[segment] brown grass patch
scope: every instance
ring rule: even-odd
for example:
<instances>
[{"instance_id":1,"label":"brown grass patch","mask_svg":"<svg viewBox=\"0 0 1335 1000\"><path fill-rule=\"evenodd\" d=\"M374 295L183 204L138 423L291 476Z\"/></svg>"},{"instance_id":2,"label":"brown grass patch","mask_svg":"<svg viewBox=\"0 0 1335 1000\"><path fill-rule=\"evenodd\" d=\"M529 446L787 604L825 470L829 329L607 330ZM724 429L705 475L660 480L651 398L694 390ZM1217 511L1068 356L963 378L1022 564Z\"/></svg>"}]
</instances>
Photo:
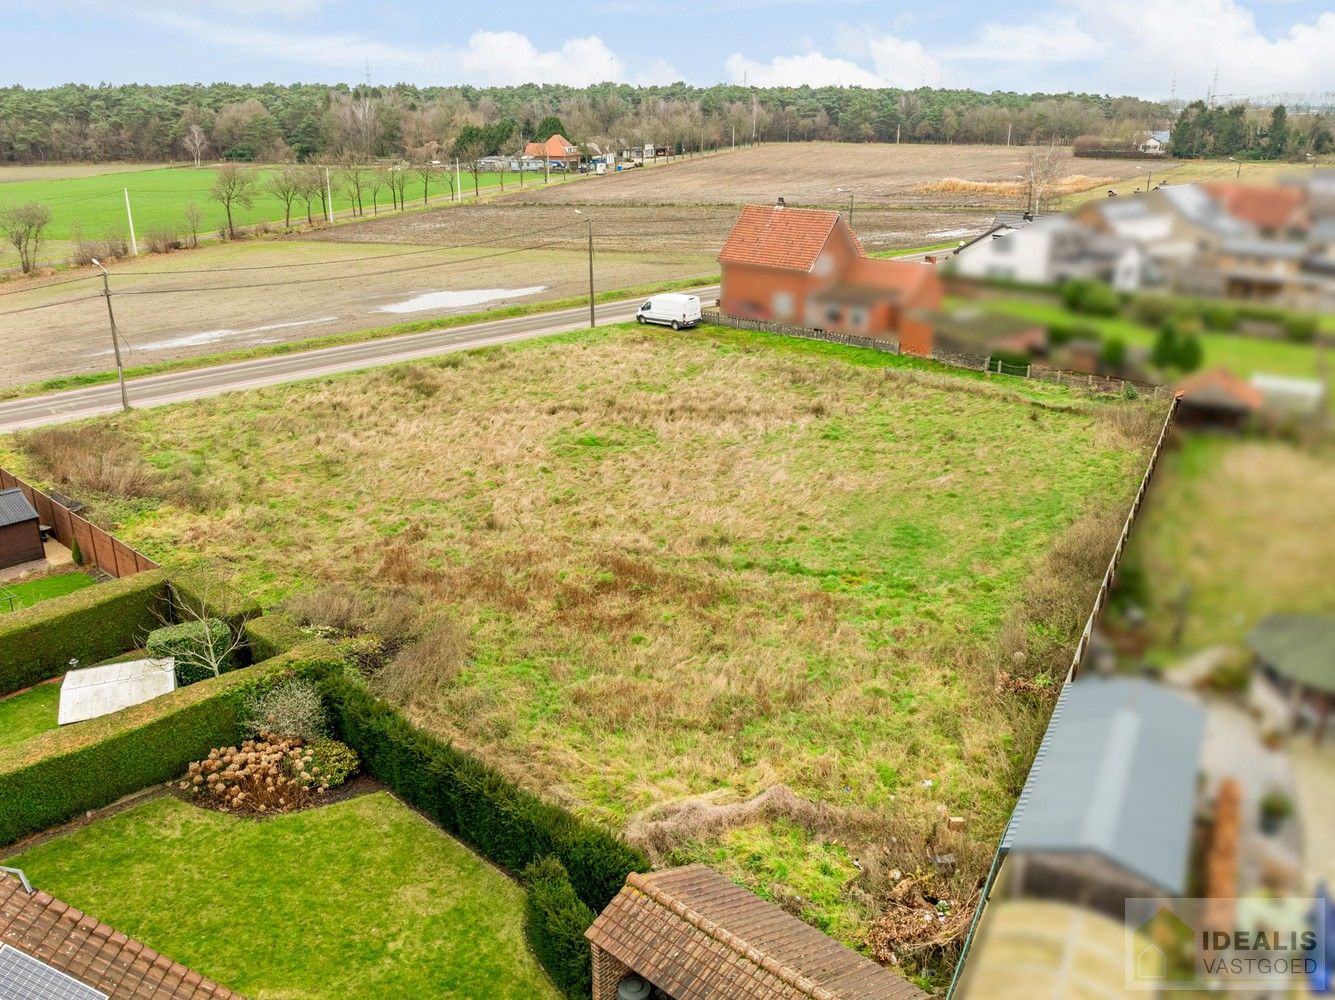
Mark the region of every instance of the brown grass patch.
<instances>
[{"instance_id":1,"label":"brown grass patch","mask_svg":"<svg viewBox=\"0 0 1335 1000\"><path fill-rule=\"evenodd\" d=\"M981 194L999 197L1016 198L1026 195L1029 190L1029 182L1025 180L988 181L968 180L955 177L947 177L939 180L920 183L913 187L914 193L927 194ZM1081 174L1063 176L1044 186L1044 197L1061 197L1116 183L1117 177L1093 177Z\"/></svg>"}]
</instances>

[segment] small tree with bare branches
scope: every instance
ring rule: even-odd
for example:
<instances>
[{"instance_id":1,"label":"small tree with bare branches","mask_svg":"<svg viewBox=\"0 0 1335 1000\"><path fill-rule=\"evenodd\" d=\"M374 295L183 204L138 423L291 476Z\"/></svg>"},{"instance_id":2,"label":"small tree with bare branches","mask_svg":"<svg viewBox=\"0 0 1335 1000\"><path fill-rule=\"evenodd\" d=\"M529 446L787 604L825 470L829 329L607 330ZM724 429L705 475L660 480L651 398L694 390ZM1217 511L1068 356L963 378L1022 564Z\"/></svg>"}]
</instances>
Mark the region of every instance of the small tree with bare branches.
<instances>
[{"instance_id":1,"label":"small tree with bare branches","mask_svg":"<svg viewBox=\"0 0 1335 1000\"><path fill-rule=\"evenodd\" d=\"M285 212L284 227L290 229L292 205L300 197L302 188L301 168L288 166L281 169L270 175L266 182L266 188L283 203Z\"/></svg>"},{"instance_id":2,"label":"small tree with bare branches","mask_svg":"<svg viewBox=\"0 0 1335 1000\"><path fill-rule=\"evenodd\" d=\"M367 166L356 159L350 158L340 167L340 177L344 190L348 193L354 213L358 215L364 215L363 200L363 193L366 187L368 176Z\"/></svg>"},{"instance_id":3,"label":"small tree with bare branches","mask_svg":"<svg viewBox=\"0 0 1335 1000\"><path fill-rule=\"evenodd\" d=\"M203 211L196 202L189 202L184 209L184 218L192 249L198 247L198 236L203 224Z\"/></svg>"},{"instance_id":4,"label":"small tree with bare branches","mask_svg":"<svg viewBox=\"0 0 1335 1000\"><path fill-rule=\"evenodd\" d=\"M415 169L416 175L422 181L423 203L424 207L428 203L431 182L439 171L437 165L427 162L418 165ZM452 176L445 172L449 177L451 196L453 193L453 183Z\"/></svg>"},{"instance_id":5,"label":"small tree with bare branches","mask_svg":"<svg viewBox=\"0 0 1335 1000\"><path fill-rule=\"evenodd\" d=\"M19 255L21 269L24 274L34 271L44 229L50 223L50 208L43 203L30 202L7 207L0 214L0 227L9 243L14 246Z\"/></svg>"},{"instance_id":6,"label":"small tree with bare branches","mask_svg":"<svg viewBox=\"0 0 1335 1000\"><path fill-rule=\"evenodd\" d=\"M392 166L389 171L389 183L395 198L397 208L401 210L406 208L406 192L410 179L410 170L405 164L399 163Z\"/></svg>"},{"instance_id":7,"label":"small tree with bare branches","mask_svg":"<svg viewBox=\"0 0 1335 1000\"><path fill-rule=\"evenodd\" d=\"M256 176L252 169L244 168L236 164L226 164L219 168L210 192L210 197L221 205L225 209L228 238L235 239L235 230L233 214L234 208L250 208L253 204Z\"/></svg>"},{"instance_id":8,"label":"small tree with bare branches","mask_svg":"<svg viewBox=\"0 0 1335 1000\"><path fill-rule=\"evenodd\" d=\"M207 134L199 124L190 124L182 140L182 144L188 154L192 156L196 168L201 165L202 157L209 144Z\"/></svg>"}]
</instances>

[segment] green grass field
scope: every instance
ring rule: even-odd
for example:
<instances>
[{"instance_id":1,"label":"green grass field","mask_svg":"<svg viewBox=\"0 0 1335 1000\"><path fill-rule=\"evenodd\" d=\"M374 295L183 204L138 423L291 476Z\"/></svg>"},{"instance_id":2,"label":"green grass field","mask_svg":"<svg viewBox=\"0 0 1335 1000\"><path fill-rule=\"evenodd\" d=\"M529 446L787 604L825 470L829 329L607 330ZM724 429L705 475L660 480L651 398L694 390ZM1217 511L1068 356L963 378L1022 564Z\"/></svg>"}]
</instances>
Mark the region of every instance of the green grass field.
<instances>
[{"instance_id":1,"label":"green grass field","mask_svg":"<svg viewBox=\"0 0 1335 1000\"><path fill-rule=\"evenodd\" d=\"M0 584L0 614L28 607L40 601L64 595L94 584L94 580L88 574L81 572L70 572L44 577L30 581L6 584Z\"/></svg>"},{"instance_id":2,"label":"green grass field","mask_svg":"<svg viewBox=\"0 0 1335 1000\"><path fill-rule=\"evenodd\" d=\"M259 822L201 809L173 798L160 798L38 846L5 863L22 867L34 884L203 974L256 1000L343 1000L347 998L419 997L556 999L557 993L529 951L522 930L523 893L519 886L386 793L381 792Z\"/></svg>"},{"instance_id":3,"label":"green grass field","mask_svg":"<svg viewBox=\"0 0 1335 1000\"><path fill-rule=\"evenodd\" d=\"M967 895L989 861L1046 719L1047 702L997 696L996 664L1034 674L1064 670L1163 412L1150 402L1093 401L1044 383L967 374L922 361L836 345L708 328L680 334L629 326L588 331L410 365L116 416L95 436L83 428L51 430L143 470L146 496L116 497L78 486L123 539L171 566L205 561L271 606L293 593L334 585L412 595L463 637L415 681L412 655L382 679L414 719L587 816L626 828L692 802L737 803L781 784L826 810L824 822L756 820L701 838L677 835L662 859L702 857L763 892L797 891L803 916L853 944L864 944L888 866L917 870L938 804L970 821L956 844L961 870L944 892ZM58 475L12 450L2 464L38 484Z\"/></svg>"},{"instance_id":4,"label":"green grass field","mask_svg":"<svg viewBox=\"0 0 1335 1000\"><path fill-rule=\"evenodd\" d=\"M37 734L53 728L57 725L57 712L61 685L57 681L38 685L26 691L0 699L0 747L16 745Z\"/></svg>"},{"instance_id":5,"label":"green grass field","mask_svg":"<svg viewBox=\"0 0 1335 1000\"><path fill-rule=\"evenodd\" d=\"M1282 441L1206 435L1185 436L1159 466L1147 506L1128 547L1127 565L1138 567L1145 582L1150 638L1149 659L1164 665L1213 645L1241 646L1247 633L1265 616L1274 613L1323 613L1335 606L1335 577L1329 570L1335 559L1335 454L1328 444L1319 448L1301 448ZM1171 641L1184 593L1187 609L1180 645Z\"/></svg>"},{"instance_id":6,"label":"green grass field","mask_svg":"<svg viewBox=\"0 0 1335 1000\"><path fill-rule=\"evenodd\" d=\"M79 229L85 238L99 239L109 232L128 234L124 190L128 188L136 233L141 241L153 230L165 228L185 233L185 206L195 202L203 212L204 224L200 235L213 234L226 224L222 207L208 196L217 171L214 166L192 167L170 167L72 178L18 181L0 185L0 208L33 200L50 206L53 220L44 235L51 241L70 241ZM283 204L261 184L256 186L253 207L233 209L235 224L247 226L262 222L283 223ZM331 177L335 212L345 212L351 208L350 196L341 187L336 169ZM407 189L407 207L422 206L423 188L420 178L413 174ZM450 192L443 170L433 180L429 197L441 198ZM480 190L499 190L500 177L490 172L479 177ZM392 196L387 186L379 194L380 211L389 210ZM460 176L466 198L473 195L472 177L464 171ZM293 205L293 219L304 223L306 211L304 201ZM518 188L519 174L509 173L505 179L505 189ZM279 167L257 167L261 179L272 175ZM370 194L363 192L363 205L368 218L372 213ZM526 175L525 185L542 184L542 175ZM554 174L552 184L566 180ZM317 201L314 210L318 219L320 207Z\"/></svg>"}]
</instances>

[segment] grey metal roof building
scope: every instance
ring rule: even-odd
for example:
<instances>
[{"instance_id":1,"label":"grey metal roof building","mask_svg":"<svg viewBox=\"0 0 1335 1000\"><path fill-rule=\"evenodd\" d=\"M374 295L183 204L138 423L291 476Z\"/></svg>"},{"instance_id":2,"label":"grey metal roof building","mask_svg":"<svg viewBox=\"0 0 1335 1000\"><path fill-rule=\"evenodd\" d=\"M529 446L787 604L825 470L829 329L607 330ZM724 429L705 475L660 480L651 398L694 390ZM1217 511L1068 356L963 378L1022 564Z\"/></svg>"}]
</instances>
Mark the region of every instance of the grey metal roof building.
<instances>
[{"instance_id":1,"label":"grey metal roof building","mask_svg":"<svg viewBox=\"0 0 1335 1000\"><path fill-rule=\"evenodd\" d=\"M1147 888L1178 896L1185 890L1200 754L1204 729L1204 712L1198 704L1152 681L1139 678L1088 677L1065 685L1002 842L1003 854L1094 857L1103 863L1086 865L1084 870L1108 883L1124 884L1132 896Z\"/></svg>"},{"instance_id":2,"label":"grey metal roof building","mask_svg":"<svg viewBox=\"0 0 1335 1000\"><path fill-rule=\"evenodd\" d=\"M11 525L37 519L38 514L22 491L18 487L0 491L0 529Z\"/></svg>"}]
</instances>

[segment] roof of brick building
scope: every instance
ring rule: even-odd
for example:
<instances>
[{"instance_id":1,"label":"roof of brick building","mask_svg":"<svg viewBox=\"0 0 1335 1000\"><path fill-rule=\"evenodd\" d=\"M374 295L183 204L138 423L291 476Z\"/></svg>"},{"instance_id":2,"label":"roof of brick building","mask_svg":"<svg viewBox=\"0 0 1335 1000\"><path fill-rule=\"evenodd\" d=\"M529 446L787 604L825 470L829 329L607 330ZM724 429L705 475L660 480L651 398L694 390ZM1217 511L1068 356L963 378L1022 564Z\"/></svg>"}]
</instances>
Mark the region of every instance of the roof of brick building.
<instances>
[{"instance_id":1,"label":"roof of brick building","mask_svg":"<svg viewBox=\"0 0 1335 1000\"><path fill-rule=\"evenodd\" d=\"M720 262L751 264L806 272L811 270L841 219L839 212L772 206L749 205L744 207L728 236L719 255ZM852 231L847 230L859 257L865 256L865 251Z\"/></svg>"},{"instance_id":2,"label":"roof of brick building","mask_svg":"<svg viewBox=\"0 0 1335 1000\"><path fill-rule=\"evenodd\" d=\"M702 1000L724 996L768 1000L916 1000L928 995L890 970L857 953L703 865L696 864L649 874L630 874L625 885L585 934L593 944L679 1000Z\"/></svg>"},{"instance_id":3,"label":"roof of brick building","mask_svg":"<svg viewBox=\"0 0 1335 1000\"><path fill-rule=\"evenodd\" d=\"M0 947L8 946L114 1000L244 1000L240 996L77 909L42 891L29 891L20 880L7 873L0 873Z\"/></svg>"},{"instance_id":4,"label":"roof of brick building","mask_svg":"<svg viewBox=\"0 0 1335 1000\"><path fill-rule=\"evenodd\" d=\"M24 493L18 487L0 491L0 527L6 527L12 524L19 523L36 519L38 515Z\"/></svg>"},{"instance_id":5,"label":"roof of brick building","mask_svg":"<svg viewBox=\"0 0 1335 1000\"><path fill-rule=\"evenodd\" d=\"M1183 380L1177 388L1184 402L1195 406L1251 412L1261 409L1263 399L1260 390L1225 368L1219 367L1196 373Z\"/></svg>"}]
</instances>

